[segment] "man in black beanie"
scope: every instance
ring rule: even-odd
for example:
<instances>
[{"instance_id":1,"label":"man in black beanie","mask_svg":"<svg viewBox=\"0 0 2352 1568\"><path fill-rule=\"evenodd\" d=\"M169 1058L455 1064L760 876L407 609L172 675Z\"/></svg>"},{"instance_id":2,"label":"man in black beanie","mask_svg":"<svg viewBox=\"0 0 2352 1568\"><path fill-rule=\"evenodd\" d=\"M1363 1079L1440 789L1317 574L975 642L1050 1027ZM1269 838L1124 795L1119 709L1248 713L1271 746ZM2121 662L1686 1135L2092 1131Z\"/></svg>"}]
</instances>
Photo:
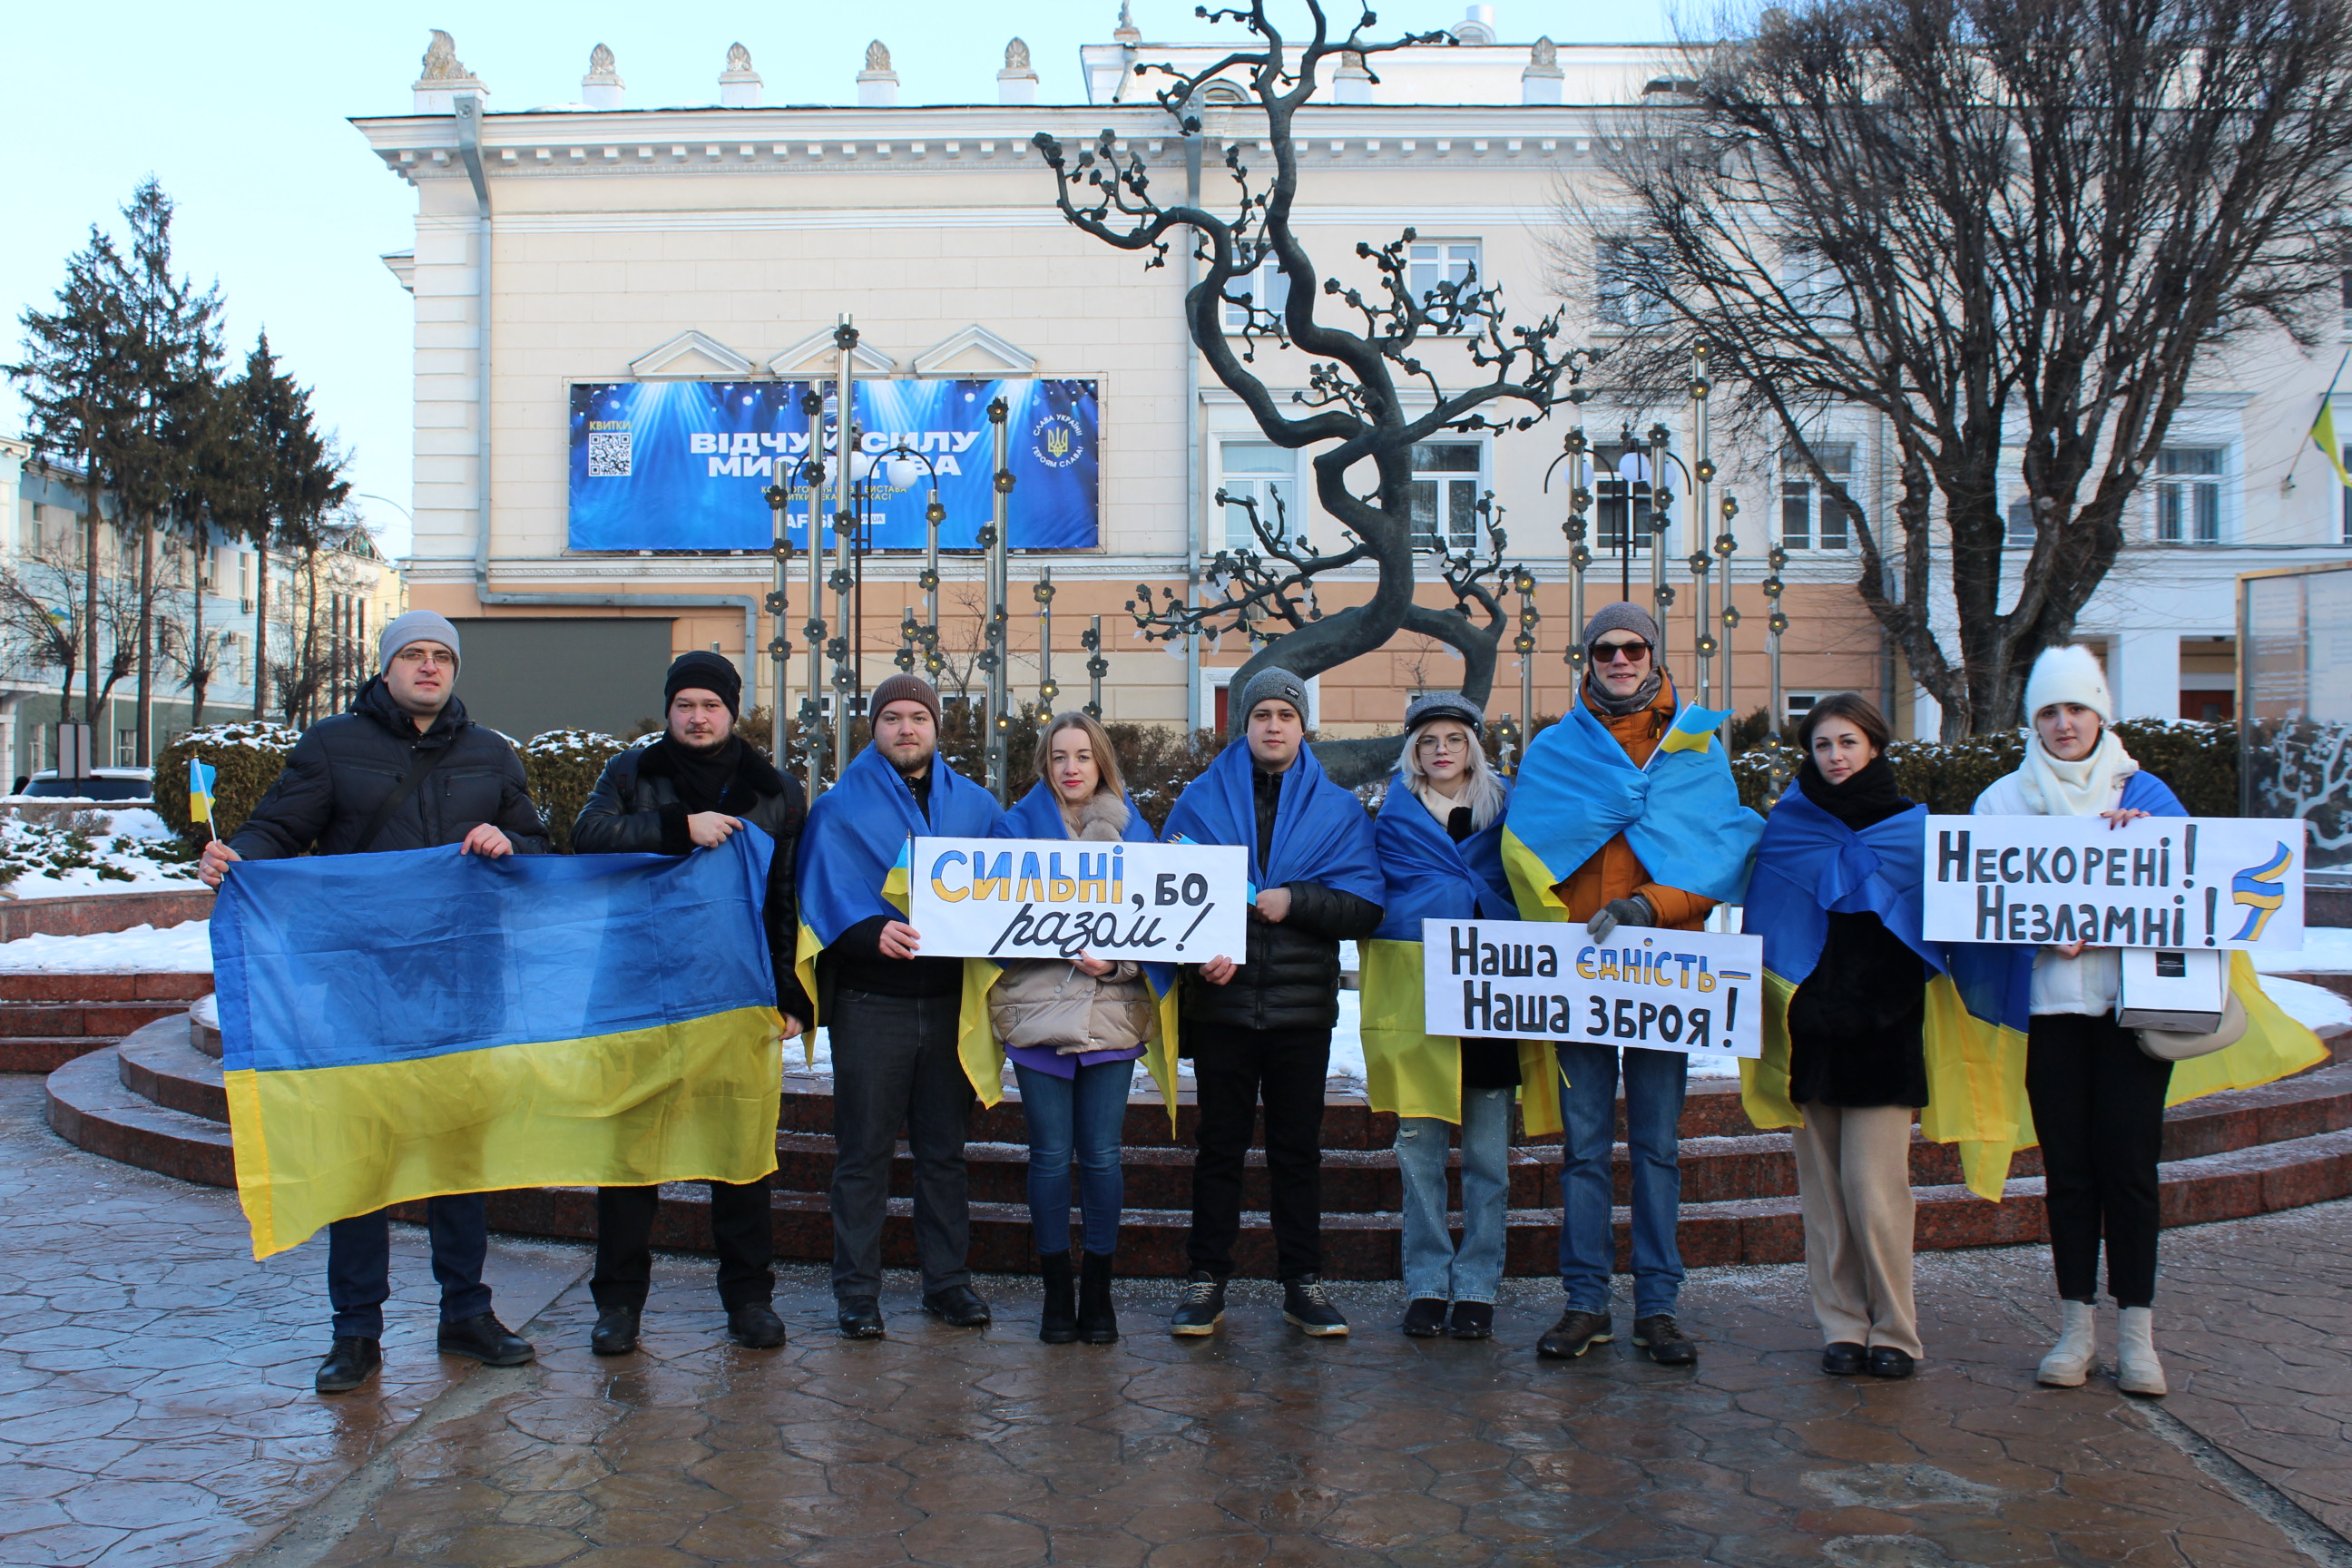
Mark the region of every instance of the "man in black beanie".
<instances>
[{"instance_id":1,"label":"man in black beanie","mask_svg":"<svg viewBox=\"0 0 2352 1568\"><path fill-rule=\"evenodd\" d=\"M748 822L774 839L762 916L788 1040L806 1027L814 1011L793 972L798 921L794 890L795 852L806 813L803 788L734 733L742 682L732 662L715 652L693 651L673 661L665 682L667 731L657 742L626 751L609 762L572 830L575 853L684 853L719 846ZM719 1258L718 1287L731 1338L749 1348L774 1348L784 1343L784 1327L772 1308L773 1279L769 1186L763 1179L746 1184L709 1182L711 1230ZM659 1205L658 1187L638 1186L598 1189L598 1251L591 1290L599 1312L591 1348L598 1355L620 1355L635 1350L650 1278L652 1232Z\"/></svg>"}]
</instances>

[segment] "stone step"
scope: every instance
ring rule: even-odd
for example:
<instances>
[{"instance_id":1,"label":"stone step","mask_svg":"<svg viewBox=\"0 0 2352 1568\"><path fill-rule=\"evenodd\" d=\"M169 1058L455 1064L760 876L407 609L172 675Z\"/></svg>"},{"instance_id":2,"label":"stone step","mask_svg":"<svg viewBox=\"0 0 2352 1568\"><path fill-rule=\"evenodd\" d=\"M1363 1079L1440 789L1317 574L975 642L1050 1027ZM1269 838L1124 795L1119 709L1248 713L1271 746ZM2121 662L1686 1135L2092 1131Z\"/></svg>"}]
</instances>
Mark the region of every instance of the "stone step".
<instances>
[{"instance_id":1,"label":"stone step","mask_svg":"<svg viewBox=\"0 0 2352 1568\"><path fill-rule=\"evenodd\" d=\"M22 1002L100 1002L176 1001L184 1005L214 991L214 978L210 973L167 972L110 973L20 972L0 973L0 1004Z\"/></svg>"},{"instance_id":2,"label":"stone step","mask_svg":"<svg viewBox=\"0 0 2352 1568\"><path fill-rule=\"evenodd\" d=\"M184 1016L187 1006L185 1000L144 1001L73 1000L0 1003L0 1037L120 1039L139 1027L160 1019Z\"/></svg>"},{"instance_id":3,"label":"stone step","mask_svg":"<svg viewBox=\"0 0 2352 1568\"><path fill-rule=\"evenodd\" d=\"M46 1037L0 1037L0 1071L46 1075L77 1058L114 1046L118 1039L109 1037L49 1036Z\"/></svg>"},{"instance_id":4,"label":"stone step","mask_svg":"<svg viewBox=\"0 0 2352 1568\"><path fill-rule=\"evenodd\" d=\"M117 1051L110 1047L81 1057L47 1075L47 1108L49 1125L68 1143L120 1162L181 1179L225 1187L236 1185L230 1131L223 1123L150 1102L123 1085Z\"/></svg>"}]
</instances>

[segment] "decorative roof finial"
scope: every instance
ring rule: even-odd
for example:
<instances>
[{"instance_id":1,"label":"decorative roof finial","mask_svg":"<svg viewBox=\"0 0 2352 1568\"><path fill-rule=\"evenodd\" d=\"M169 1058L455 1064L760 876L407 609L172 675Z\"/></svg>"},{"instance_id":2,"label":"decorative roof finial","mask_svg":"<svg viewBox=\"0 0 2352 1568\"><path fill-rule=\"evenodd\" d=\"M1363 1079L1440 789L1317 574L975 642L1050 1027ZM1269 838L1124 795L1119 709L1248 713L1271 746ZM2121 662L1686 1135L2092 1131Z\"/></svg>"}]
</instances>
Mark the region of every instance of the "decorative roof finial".
<instances>
[{"instance_id":1,"label":"decorative roof finial","mask_svg":"<svg viewBox=\"0 0 2352 1568\"><path fill-rule=\"evenodd\" d=\"M610 77L615 74L616 64L614 56L609 47L600 42L592 48L589 66L589 75L599 77Z\"/></svg>"},{"instance_id":2,"label":"decorative roof finial","mask_svg":"<svg viewBox=\"0 0 2352 1568\"><path fill-rule=\"evenodd\" d=\"M1116 42L1131 45L1141 42L1141 34L1133 22L1129 0L1121 0L1118 24L1113 36Z\"/></svg>"},{"instance_id":3,"label":"decorative roof finial","mask_svg":"<svg viewBox=\"0 0 2352 1568\"><path fill-rule=\"evenodd\" d=\"M1028 72L1032 68L1030 51L1024 41L1016 37L1009 41L1004 54L1004 68L1008 71Z\"/></svg>"},{"instance_id":4,"label":"decorative roof finial","mask_svg":"<svg viewBox=\"0 0 2352 1568\"><path fill-rule=\"evenodd\" d=\"M889 48L881 41L877 39L869 42L866 53L865 68L866 71L887 72L893 68Z\"/></svg>"},{"instance_id":5,"label":"decorative roof finial","mask_svg":"<svg viewBox=\"0 0 2352 1568\"><path fill-rule=\"evenodd\" d=\"M751 58L746 47L739 42L730 45L726 58L726 69L731 72L747 72L752 69Z\"/></svg>"},{"instance_id":6,"label":"decorative roof finial","mask_svg":"<svg viewBox=\"0 0 2352 1568\"><path fill-rule=\"evenodd\" d=\"M869 43L866 50L865 68L857 77L858 101L861 107L889 107L896 104L899 80L892 68L890 52L885 44L877 39Z\"/></svg>"},{"instance_id":7,"label":"decorative roof finial","mask_svg":"<svg viewBox=\"0 0 2352 1568\"><path fill-rule=\"evenodd\" d=\"M720 103L722 107L760 107L764 100L762 79L753 68L748 49L740 41L730 46L726 58L726 67L719 79Z\"/></svg>"},{"instance_id":8,"label":"decorative roof finial","mask_svg":"<svg viewBox=\"0 0 2352 1568\"><path fill-rule=\"evenodd\" d=\"M421 79L427 81L465 79L470 74L457 58L452 37L447 31L432 29L430 42L422 60Z\"/></svg>"}]
</instances>

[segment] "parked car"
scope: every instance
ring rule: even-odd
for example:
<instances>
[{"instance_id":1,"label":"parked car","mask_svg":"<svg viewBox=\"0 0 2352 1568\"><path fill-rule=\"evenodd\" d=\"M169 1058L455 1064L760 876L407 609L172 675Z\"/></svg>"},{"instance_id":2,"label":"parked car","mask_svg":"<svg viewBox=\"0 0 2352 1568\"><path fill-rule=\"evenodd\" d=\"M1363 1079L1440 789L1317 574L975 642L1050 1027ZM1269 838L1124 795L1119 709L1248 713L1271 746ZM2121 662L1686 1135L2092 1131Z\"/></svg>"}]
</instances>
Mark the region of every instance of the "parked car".
<instances>
[{"instance_id":1,"label":"parked car","mask_svg":"<svg viewBox=\"0 0 2352 1568\"><path fill-rule=\"evenodd\" d=\"M152 769L144 767L99 767L91 777L60 778L53 768L35 773L17 794L20 799L77 799L118 802L147 802L152 799Z\"/></svg>"}]
</instances>

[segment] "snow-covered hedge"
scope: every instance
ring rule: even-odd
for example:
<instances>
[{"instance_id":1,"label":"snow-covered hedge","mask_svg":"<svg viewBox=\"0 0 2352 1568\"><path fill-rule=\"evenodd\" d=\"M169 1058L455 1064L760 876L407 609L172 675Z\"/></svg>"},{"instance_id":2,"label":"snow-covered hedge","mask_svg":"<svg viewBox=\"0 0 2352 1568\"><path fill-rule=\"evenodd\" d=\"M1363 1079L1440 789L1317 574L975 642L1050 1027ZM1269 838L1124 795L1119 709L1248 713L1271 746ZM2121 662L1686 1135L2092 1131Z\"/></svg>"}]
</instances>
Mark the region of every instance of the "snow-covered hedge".
<instances>
[{"instance_id":1,"label":"snow-covered hedge","mask_svg":"<svg viewBox=\"0 0 2352 1568\"><path fill-rule=\"evenodd\" d=\"M567 728L537 735L519 748L532 797L547 825L557 852L571 853L571 829L608 760L627 749L627 742L598 731Z\"/></svg>"},{"instance_id":2,"label":"snow-covered hedge","mask_svg":"<svg viewBox=\"0 0 2352 1568\"><path fill-rule=\"evenodd\" d=\"M204 825L192 823L188 816L188 763L195 758L216 769L213 827L225 838L242 824L279 773L300 732L288 726L268 721L243 721L205 726L188 731L163 750L156 761L154 771L154 808L187 845L199 849L210 836Z\"/></svg>"}]
</instances>

